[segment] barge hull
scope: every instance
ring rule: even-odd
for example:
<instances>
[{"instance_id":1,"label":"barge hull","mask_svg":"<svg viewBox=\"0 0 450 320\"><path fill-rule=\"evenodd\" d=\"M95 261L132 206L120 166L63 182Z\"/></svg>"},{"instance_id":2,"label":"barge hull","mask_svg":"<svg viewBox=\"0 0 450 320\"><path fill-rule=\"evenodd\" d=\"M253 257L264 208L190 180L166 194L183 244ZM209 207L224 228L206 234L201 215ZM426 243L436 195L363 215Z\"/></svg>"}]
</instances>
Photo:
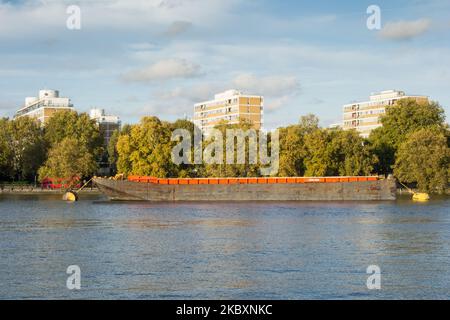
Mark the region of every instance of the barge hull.
<instances>
[{"instance_id":1,"label":"barge hull","mask_svg":"<svg viewBox=\"0 0 450 320\"><path fill-rule=\"evenodd\" d=\"M137 201L343 201L396 200L396 185L395 180L391 179L371 181L325 183L259 184L197 185L165 185L119 180L113 180L102 178L95 178L94 181L100 190L112 200Z\"/></svg>"}]
</instances>

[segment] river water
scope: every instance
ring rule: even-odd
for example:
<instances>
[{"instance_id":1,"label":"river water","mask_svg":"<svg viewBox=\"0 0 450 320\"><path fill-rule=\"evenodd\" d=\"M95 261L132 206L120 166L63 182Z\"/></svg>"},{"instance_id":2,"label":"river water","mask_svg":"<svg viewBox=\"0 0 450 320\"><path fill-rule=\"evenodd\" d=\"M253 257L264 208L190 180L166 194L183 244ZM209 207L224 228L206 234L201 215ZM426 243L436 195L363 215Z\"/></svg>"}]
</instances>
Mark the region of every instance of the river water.
<instances>
[{"instance_id":1,"label":"river water","mask_svg":"<svg viewBox=\"0 0 450 320\"><path fill-rule=\"evenodd\" d=\"M64 203L58 195L0 195L0 299L55 299L341 299L450 299L450 198L438 198L423 204L414 203L407 198L391 202L216 203L174 203L109 202L101 196L83 195L78 203ZM75 264L81 269L81 290L69 290L66 285L67 267ZM366 270L369 265L378 265L381 271L381 290L369 290L366 284L368 276Z\"/></svg>"}]
</instances>

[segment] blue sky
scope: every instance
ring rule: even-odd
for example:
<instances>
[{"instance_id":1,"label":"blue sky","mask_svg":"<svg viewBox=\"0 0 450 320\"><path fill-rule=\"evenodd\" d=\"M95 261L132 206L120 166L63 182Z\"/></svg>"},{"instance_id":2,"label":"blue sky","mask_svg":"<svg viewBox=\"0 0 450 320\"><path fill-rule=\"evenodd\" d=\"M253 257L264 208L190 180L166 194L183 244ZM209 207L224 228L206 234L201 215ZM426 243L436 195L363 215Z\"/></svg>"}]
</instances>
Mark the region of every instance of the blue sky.
<instances>
[{"instance_id":1,"label":"blue sky","mask_svg":"<svg viewBox=\"0 0 450 320\"><path fill-rule=\"evenodd\" d=\"M450 115L450 4L448 0L351 1L185 0L4 1L0 1L0 116L11 117L23 103L26 96L34 96L40 88L59 89L62 95L70 97L77 110L86 111L93 107L105 108L108 113L119 115L125 123L136 123L143 115L155 115L168 121L192 115L193 103L212 98L214 93L233 88L265 96L265 126L269 128L295 123L302 114L316 113L324 126L341 120L342 104L367 99L370 93L390 89L400 89L412 94L424 94L439 102ZM77 4L81 10L81 30L70 30L66 28L67 6ZM374 4L381 8L381 30L370 30L366 27L367 7Z\"/></svg>"}]
</instances>

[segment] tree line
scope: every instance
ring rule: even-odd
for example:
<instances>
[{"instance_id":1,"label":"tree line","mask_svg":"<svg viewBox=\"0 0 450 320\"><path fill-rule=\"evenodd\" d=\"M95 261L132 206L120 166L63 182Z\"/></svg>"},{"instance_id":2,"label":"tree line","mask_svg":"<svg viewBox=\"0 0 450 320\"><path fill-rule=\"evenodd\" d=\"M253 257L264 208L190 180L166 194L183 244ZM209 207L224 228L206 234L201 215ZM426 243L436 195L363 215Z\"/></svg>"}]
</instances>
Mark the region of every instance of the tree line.
<instances>
[{"instance_id":1,"label":"tree line","mask_svg":"<svg viewBox=\"0 0 450 320\"><path fill-rule=\"evenodd\" d=\"M445 112L439 104L434 102L419 103L412 99L404 99L386 108L386 113L381 119L382 126L372 131L368 139L363 138L354 130L344 130L340 128L321 128L317 117L313 115L302 116L297 124L279 128L280 144L279 171L277 175L282 177L297 176L332 176L387 175L392 174L402 182L414 184L421 190L440 193L446 190L450 177L450 132L445 120ZM128 126L115 134L109 147L110 158L117 171L126 175L142 175L160 177L252 177L260 175L258 165L250 164L216 164L176 165L171 161L171 152L176 142L171 141L171 131L180 128L188 129L193 137L194 125L188 120L179 120L173 123L160 120L155 117L144 117L139 124ZM237 125L220 124L216 128L223 131L228 128L248 129L252 124L243 122ZM208 145L208 139L202 146Z\"/></svg>"},{"instance_id":2,"label":"tree line","mask_svg":"<svg viewBox=\"0 0 450 320\"><path fill-rule=\"evenodd\" d=\"M102 135L95 121L90 119L88 115L84 113L79 114L74 111L61 111L54 114L42 128L34 119L27 117L21 117L11 120L4 118L0 120L0 181L33 181L37 178L41 181L45 178L61 178L67 181L71 181L77 178L81 179L95 174L98 168L97 163L105 153Z\"/></svg>"},{"instance_id":3,"label":"tree line","mask_svg":"<svg viewBox=\"0 0 450 320\"><path fill-rule=\"evenodd\" d=\"M195 125L186 119L173 122L163 121L155 117L145 117L137 124L123 126L121 130L114 133L108 146L104 147L102 134L95 122L87 114L61 110L49 119L45 127L41 128L34 120L24 117L12 120L0 119L0 180L26 180L33 181L36 176L41 180L47 177L69 178L74 177L89 177L96 173L99 161L108 161L114 173L163 177L254 177L260 175L259 164L186 164L176 165L171 158L172 151L177 142L171 139L173 130L186 129L194 135ZM335 176L392 174L402 182L416 185L422 191L442 193L448 186L450 175L450 133L443 108L436 102L419 103L414 100L404 99L386 108L386 113L381 119L382 127L373 130L368 139L364 139L354 130L343 130L339 128L321 128L317 117L313 115L302 116L296 124L279 128L279 165L278 176ZM223 132L229 128L248 130L252 123L242 122L235 125L220 124L216 127ZM205 149L211 141L207 139L202 145Z\"/></svg>"}]
</instances>

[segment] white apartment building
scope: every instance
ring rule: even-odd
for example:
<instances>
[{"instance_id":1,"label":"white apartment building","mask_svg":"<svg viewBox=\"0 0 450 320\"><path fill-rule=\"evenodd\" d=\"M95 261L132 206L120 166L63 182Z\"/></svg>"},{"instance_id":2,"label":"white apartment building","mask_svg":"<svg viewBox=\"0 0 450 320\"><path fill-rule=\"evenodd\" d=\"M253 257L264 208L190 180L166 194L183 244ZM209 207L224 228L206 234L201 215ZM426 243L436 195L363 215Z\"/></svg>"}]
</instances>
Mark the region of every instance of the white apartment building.
<instances>
[{"instance_id":1,"label":"white apartment building","mask_svg":"<svg viewBox=\"0 0 450 320\"><path fill-rule=\"evenodd\" d=\"M349 103L343 106L343 126L344 130L356 129L362 137L367 138L372 130L381 126L381 117L385 114L387 106L391 106L401 99L414 99L418 102L428 102L428 96L406 95L403 91L391 90L384 91L370 95L369 101Z\"/></svg>"},{"instance_id":2,"label":"white apartment building","mask_svg":"<svg viewBox=\"0 0 450 320\"><path fill-rule=\"evenodd\" d=\"M115 130L120 130L121 124L120 117L111 115L106 115L105 110L103 109L93 108L95 109L91 109L89 114L90 118L96 121L99 126L101 132L102 132L104 139L104 146L108 146L110 139L112 135Z\"/></svg>"},{"instance_id":3,"label":"white apartment building","mask_svg":"<svg viewBox=\"0 0 450 320\"><path fill-rule=\"evenodd\" d=\"M16 112L15 117L16 118L24 116L28 116L36 119L44 126L50 117L52 117L55 112L63 110L74 110L73 106L69 98L59 96L59 90L40 90L37 97L27 97L25 100L25 105Z\"/></svg>"},{"instance_id":4,"label":"white apartment building","mask_svg":"<svg viewBox=\"0 0 450 320\"><path fill-rule=\"evenodd\" d=\"M247 95L237 90L229 90L222 93L219 93L215 95L213 100L201 102L194 105L194 116L193 120L194 124L207 134L208 129L214 128L218 124L224 122L228 124L237 124L244 119L250 121L255 129L261 129L263 124L263 108L264 98L261 96L251 95Z\"/></svg>"}]
</instances>

